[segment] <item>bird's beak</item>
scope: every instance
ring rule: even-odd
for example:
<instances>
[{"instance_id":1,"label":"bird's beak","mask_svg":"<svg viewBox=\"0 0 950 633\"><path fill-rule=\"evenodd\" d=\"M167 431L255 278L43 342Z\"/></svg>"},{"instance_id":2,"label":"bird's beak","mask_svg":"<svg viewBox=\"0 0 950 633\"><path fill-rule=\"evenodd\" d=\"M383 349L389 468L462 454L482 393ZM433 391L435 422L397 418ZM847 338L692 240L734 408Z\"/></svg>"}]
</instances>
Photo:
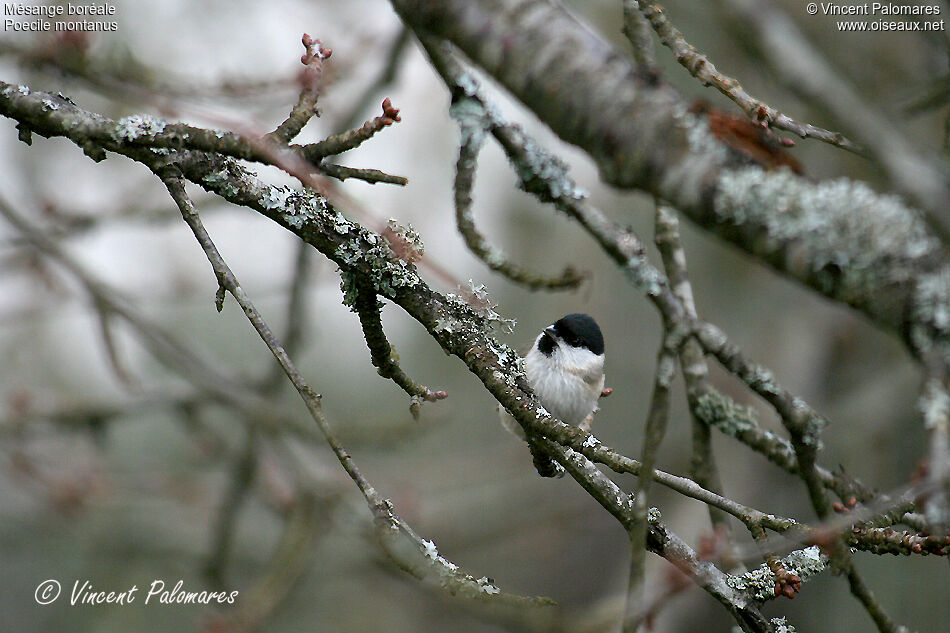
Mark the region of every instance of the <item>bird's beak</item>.
<instances>
[{"instance_id":1,"label":"bird's beak","mask_svg":"<svg viewBox=\"0 0 950 633\"><path fill-rule=\"evenodd\" d=\"M543 333L553 340L556 340L557 336L556 332L553 326L547 326L543 331Z\"/></svg>"}]
</instances>

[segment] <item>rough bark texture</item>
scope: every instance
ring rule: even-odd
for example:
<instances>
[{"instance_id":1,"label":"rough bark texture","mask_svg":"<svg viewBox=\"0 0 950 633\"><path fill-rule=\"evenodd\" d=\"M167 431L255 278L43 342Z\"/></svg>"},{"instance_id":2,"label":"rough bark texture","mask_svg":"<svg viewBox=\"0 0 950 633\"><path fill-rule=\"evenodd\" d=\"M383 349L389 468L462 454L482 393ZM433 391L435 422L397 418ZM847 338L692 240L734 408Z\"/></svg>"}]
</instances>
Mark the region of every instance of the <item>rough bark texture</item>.
<instances>
[{"instance_id":1,"label":"rough bark texture","mask_svg":"<svg viewBox=\"0 0 950 633\"><path fill-rule=\"evenodd\" d=\"M450 41L544 120L561 138L584 149L598 163L603 179L617 187L642 189L668 201L696 223L827 296L859 309L880 325L898 332L918 358L937 359L946 366L950 353L950 262L938 239L929 230L918 211L892 196L880 195L863 183L841 180L816 183L784 171L768 172L714 139L704 119L689 113L687 101L670 87L637 70L633 62L557 6L542 0L392 0L393 6L411 29Z\"/></svg>"}]
</instances>

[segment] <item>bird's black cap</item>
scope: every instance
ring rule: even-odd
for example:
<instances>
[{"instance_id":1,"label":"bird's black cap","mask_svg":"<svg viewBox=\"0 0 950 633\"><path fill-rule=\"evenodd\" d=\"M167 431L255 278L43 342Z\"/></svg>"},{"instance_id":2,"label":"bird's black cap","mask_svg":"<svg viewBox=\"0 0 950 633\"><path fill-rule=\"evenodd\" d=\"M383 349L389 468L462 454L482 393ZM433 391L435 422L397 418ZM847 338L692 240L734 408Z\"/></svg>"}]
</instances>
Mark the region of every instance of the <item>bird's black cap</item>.
<instances>
[{"instance_id":1,"label":"bird's black cap","mask_svg":"<svg viewBox=\"0 0 950 633\"><path fill-rule=\"evenodd\" d=\"M585 347L595 354L604 354L604 340L599 326L591 316L583 313L573 313L563 317L553 324L554 331L560 338L570 345L576 347Z\"/></svg>"}]
</instances>

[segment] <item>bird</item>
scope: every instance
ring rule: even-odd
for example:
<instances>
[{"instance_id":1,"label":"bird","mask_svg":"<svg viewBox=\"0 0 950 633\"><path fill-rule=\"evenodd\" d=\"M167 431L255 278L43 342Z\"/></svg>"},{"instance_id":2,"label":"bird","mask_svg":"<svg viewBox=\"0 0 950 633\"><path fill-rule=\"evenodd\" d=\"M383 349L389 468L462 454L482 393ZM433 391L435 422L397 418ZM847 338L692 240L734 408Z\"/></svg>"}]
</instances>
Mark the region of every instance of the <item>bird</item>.
<instances>
[{"instance_id":1,"label":"bird","mask_svg":"<svg viewBox=\"0 0 950 633\"><path fill-rule=\"evenodd\" d=\"M542 330L525 356L524 365L528 384L544 408L553 416L568 424L589 430L593 415L598 408L598 400L604 391L605 376L604 372L605 352L603 335L595 319L585 313L573 313L564 316ZM542 452L538 446L529 441L538 473L546 477L563 476L563 468ZM505 428L526 440L522 427L503 411L502 421Z\"/></svg>"}]
</instances>

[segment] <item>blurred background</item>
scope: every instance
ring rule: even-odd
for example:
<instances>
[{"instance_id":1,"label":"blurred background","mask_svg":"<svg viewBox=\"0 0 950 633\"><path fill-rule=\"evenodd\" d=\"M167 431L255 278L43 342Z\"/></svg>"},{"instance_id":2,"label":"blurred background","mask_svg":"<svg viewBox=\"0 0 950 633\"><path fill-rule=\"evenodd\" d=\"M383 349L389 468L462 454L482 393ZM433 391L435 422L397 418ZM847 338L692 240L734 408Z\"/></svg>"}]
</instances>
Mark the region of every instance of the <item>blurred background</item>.
<instances>
[{"instance_id":1,"label":"blurred background","mask_svg":"<svg viewBox=\"0 0 950 633\"><path fill-rule=\"evenodd\" d=\"M239 591L238 603L249 599L274 572L288 583L269 590L264 629L278 631L521 631L396 569L376 544L367 506L312 426L300 398L274 376L275 363L230 297L217 315L211 267L160 182L143 167L117 155L96 164L63 138L19 143L13 121L0 119L0 197L77 262L69 268L40 254L5 220L0 225L0 631L117 631L212 630L225 610L212 607L141 604L153 579L190 590ZM327 192L345 214L368 225L394 218L419 230L427 250L421 273L443 293L471 280L485 284L503 316L518 321L506 342L521 349L546 325L568 312L585 311L599 319L607 342L607 385L614 389L593 426L599 439L629 456L639 455L660 331L659 317L575 223L520 192L500 150L489 142L481 155L473 205L480 230L521 264L554 274L569 263L591 275L577 293L531 293L492 273L468 252L455 229L451 190L459 133L448 115L448 95L413 39L399 45L401 23L385 0L151 2L115 2L116 32L76 34L0 32L0 79L71 97L79 106L116 119L139 111L210 127L272 131L297 99L303 31L331 46L320 110L298 141L314 141L377 115L384 96L400 109L403 119L340 161L408 177L406 187L348 181ZM241 283L280 337L286 334L292 289L300 289L302 326L294 360L322 396L328 419L364 474L423 538L433 540L444 557L514 593L549 596L591 630L616 630L627 580L628 543L623 529L570 479L539 479L525 445L499 426L493 399L457 359L451 358L396 306L383 309L383 324L406 372L449 398L423 406L418 422L411 418L407 396L372 368L357 317L342 306L336 267L316 253L301 257L295 237L248 209L233 207L193 188L205 225ZM908 482L925 448L915 400L922 378L897 339L686 224L680 225L699 313L830 419L820 460L884 491ZM924 148L940 148L945 111L909 115L905 108L947 75L946 34L839 34L832 18L806 15L800 2L779 3L846 78ZM669 0L667 13L689 41L754 94L799 120L827 126L820 113L763 71L742 34L709 3ZM950 618L947 559L856 556L856 562L890 616L921 631L943 631ZM715 447L727 496L768 512L813 519L803 485L736 443L717 435ZM484 85L503 111L571 165L572 175L606 214L652 241L653 202L649 197L604 187L588 157L559 139L486 79ZM787 615L799 631L848 632L874 629L841 580L827 573L804 586L798 599L767 604L767 615ZM656 631L729 631L732 620L705 593L694 589L676 595L656 619ZM882 190L880 176L859 158L818 142L800 140L793 153L813 179L851 176ZM211 398L201 380L212 372L227 379L232 394L266 385L266 421L302 430L277 436L220 398ZM670 473L688 473L691 434L682 383L677 379L671 426L657 465ZM705 507L655 488L654 499L672 529L696 546L710 528ZM583 21L625 52L619 0L566 2ZM112 592L138 585L141 598L132 605L69 606L67 598L75 580ZM74 272L78 266L134 309L135 319L105 318ZM735 107L697 82L659 47L656 54L670 83L726 109ZM713 368L717 387L761 411L763 423L781 433L773 416L732 379ZM62 582L64 595L47 607L34 602L36 585L50 577ZM667 591L668 565L652 557L649 596ZM287 529L304 496L309 504L302 536ZM293 182L273 168L252 166L269 183ZM201 363L191 366L166 349L188 349ZM371 89L394 58L392 82ZM613 476L627 490L633 478Z\"/></svg>"}]
</instances>

